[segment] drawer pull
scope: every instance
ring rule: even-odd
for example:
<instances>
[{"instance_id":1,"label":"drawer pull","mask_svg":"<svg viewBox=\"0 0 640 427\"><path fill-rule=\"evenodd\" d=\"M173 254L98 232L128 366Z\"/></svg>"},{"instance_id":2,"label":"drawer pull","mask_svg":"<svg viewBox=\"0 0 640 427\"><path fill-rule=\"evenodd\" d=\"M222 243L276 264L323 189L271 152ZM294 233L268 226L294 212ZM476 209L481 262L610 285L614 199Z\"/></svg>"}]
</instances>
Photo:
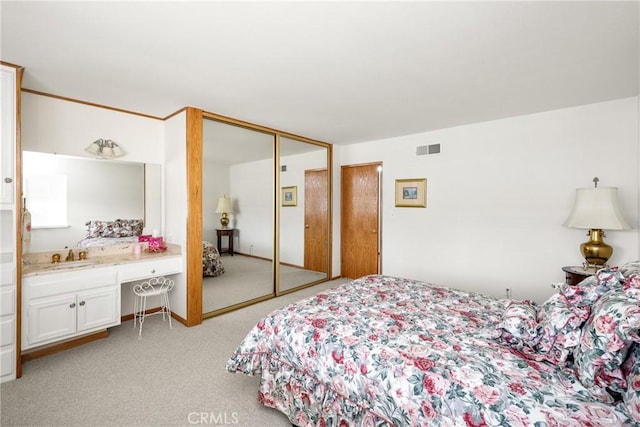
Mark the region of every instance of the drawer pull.
<instances>
[{"instance_id":1,"label":"drawer pull","mask_svg":"<svg viewBox=\"0 0 640 427\"><path fill-rule=\"evenodd\" d=\"M76 304L74 303L72 303L68 306L71 308L75 308Z\"/></svg>"},{"instance_id":2,"label":"drawer pull","mask_svg":"<svg viewBox=\"0 0 640 427\"><path fill-rule=\"evenodd\" d=\"M84 306L85 305L85 301L81 301L79 304L80 306Z\"/></svg>"},{"instance_id":3,"label":"drawer pull","mask_svg":"<svg viewBox=\"0 0 640 427\"><path fill-rule=\"evenodd\" d=\"M152 269L151 272L153 274L157 271L154 269Z\"/></svg>"}]
</instances>

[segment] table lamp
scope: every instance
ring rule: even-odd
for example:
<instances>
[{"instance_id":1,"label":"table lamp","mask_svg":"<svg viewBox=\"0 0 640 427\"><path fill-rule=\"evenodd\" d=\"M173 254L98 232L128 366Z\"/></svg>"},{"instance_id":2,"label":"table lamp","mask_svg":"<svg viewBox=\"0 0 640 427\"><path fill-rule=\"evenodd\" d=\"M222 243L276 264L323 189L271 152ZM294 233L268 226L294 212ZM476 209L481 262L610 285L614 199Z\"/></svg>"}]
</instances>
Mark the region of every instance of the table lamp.
<instances>
[{"instance_id":1,"label":"table lamp","mask_svg":"<svg viewBox=\"0 0 640 427\"><path fill-rule=\"evenodd\" d=\"M598 188L598 178L593 178L594 188L577 188L573 208L564 225L573 228L588 229L589 241L580 245L581 252L585 259L584 268L599 268L606 267L606 263L613 253L613 248L602 240L605 235L604 230L618 230L631 229L622 215L617 196L617 188L611 187Z\"/></svg>"},{"instance_id":2,"label":"table lamp","mask_svg":"<svg viewBox=\"0 0 640 427\"><path fill-rule=\"evenodd\" d=\"M216 213L222 214L220 221L223 228L227 228L229 221L228 213L233 213L231 206L231 202L230 198L225 195L219 198Z\"/></svg>"}]
</instances>

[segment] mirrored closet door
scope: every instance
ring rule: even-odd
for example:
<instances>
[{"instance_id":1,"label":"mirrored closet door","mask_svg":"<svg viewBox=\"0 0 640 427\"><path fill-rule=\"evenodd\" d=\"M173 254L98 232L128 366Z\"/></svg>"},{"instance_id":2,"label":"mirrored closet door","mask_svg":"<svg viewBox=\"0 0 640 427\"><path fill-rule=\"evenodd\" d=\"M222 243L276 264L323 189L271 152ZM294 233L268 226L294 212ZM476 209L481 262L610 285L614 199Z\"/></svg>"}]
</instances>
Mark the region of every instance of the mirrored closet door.
<instances>
[{"instance_id":1,"label":"mirrored closet door","mask_svg":"<svg viewBox=\"0 0 640 427\"><path fill-rule=\"evenodd\" d=\"M198 218L192 232L192 245L200 245L200 232L202 236L203 266L202 280L196 275L191 275L188 284L188 297L197 306L201 296L203 319L325 281L331 278L331 172L331 145L321 142L201 111L201 138L198 126L193 129L193 153L197 153L189 169L196 171L188 208L201 210L202 219ZM201 178L201 202L196 190ZM194 115L192 122L198 124L198 116Z\"/></svg>"},{"instance_id":2,"label":"mirrored closet door","mask_svg":"<svg viewBox=\"0 0 640 427\"><path fill-rule=\"evenodd\" d=\"M203 251L202 308L204 314L236 307L254 301L274 296L274 270L273 266L274 242L274 153L275 135L204 117L203 123L202 162L202 229Z\"/></svg>"},{"instance_id":3,"label":"mirrored closet door","mask_svg":"<svg viewBox=\"0 0 640 427\"><path fill-rule=\"evenodd\" d=\"M328 147L286 137L279 137L279 178L280 184L279 229L279 256L277 290L279 294L323 281L328 279L329 251L329 196Z\"/></svg>"}]
</instances>

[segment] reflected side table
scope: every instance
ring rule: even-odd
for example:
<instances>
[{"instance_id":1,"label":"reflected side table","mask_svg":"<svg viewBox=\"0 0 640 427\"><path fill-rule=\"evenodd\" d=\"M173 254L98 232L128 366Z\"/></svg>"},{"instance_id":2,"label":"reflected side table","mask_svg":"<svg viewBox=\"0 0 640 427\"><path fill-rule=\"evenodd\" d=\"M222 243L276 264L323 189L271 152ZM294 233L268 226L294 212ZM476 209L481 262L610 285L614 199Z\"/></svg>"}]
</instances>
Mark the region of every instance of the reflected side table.
<instances>
[{"instance_id":1,"label":"reflected side table","mask_svg":"<svg viewBox=\"0 0 640 427\"><path fill-rule=\"evenodd\" d=\"M227 253L233 256L234 252L233 244L234 240L234 228L224 228L222 229L216 229L217 239L217 246L218 252L222 255L223 253ZM228 244L227 248L223 249L222 246L222 237L227 235L228 240Z\"/></svg>"}]
</instances>

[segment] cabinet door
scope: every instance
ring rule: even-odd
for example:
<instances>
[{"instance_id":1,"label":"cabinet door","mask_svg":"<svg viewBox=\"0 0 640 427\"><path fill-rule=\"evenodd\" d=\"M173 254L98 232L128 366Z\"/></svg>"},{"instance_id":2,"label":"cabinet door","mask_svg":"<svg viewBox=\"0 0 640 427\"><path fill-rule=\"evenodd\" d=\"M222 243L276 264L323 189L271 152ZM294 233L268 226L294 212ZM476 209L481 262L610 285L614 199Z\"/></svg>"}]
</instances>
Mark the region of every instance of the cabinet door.
<instances>
[{"instance_id":1,"label":"cabinet door","mask_svg":"<svg viewBox=\"0 0 640 427\"><path fill-rule=\"evenodd\" d=\"M120 324L120 320L119 287L105 287L83 292L78 294L77 320L78 332L87 330L112 326Z\"/></svg>"},{"instance_id":2,"label":"cabinet door","mask_svg":"<svg viewBox=\"0 0 640 427\"><path fill-rule=\"evenodd\" d=\"M38 298L32 300L28 303L27 314L28 330L24 349L33 346L34 344L41 343L70 335L76 332L76 294L63 294L57 296Z\"/></svg>"},{"instance_id":3,"label":"cabinet door","mask_svg":"<svg viewBox=\"0 0 640 427\"><path fill-rule=\"evenodd\" d=\"M1 71L1 86L0 90L1 98L1 104L0 113L1 117L0 160L0 164L2 168L2 173L0 185L0 204L11 204L15 203L15 198L14 194L15 184L14 167L16 136L16 129L15 125L16 121L15 111L16 107L16 72L14 68L2 66Z\"/></svg>"}]
</instances>

